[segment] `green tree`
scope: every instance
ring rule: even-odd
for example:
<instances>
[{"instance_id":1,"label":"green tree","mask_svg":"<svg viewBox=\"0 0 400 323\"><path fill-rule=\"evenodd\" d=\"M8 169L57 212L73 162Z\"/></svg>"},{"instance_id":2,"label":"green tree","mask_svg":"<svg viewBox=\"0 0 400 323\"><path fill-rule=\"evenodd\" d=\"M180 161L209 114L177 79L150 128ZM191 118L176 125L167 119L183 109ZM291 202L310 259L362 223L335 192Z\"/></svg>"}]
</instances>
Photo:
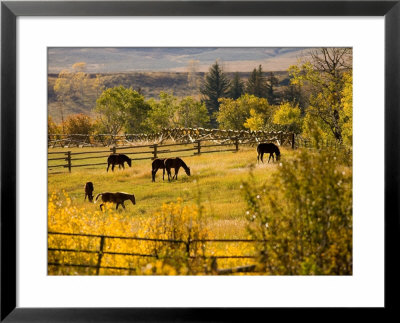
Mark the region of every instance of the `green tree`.
<instances>
[{"instance_id":1,"label":"green tree","mask_svg":"<svg viewBox=\"0 0 400 323\"><path fill-rule=\"evenodd\" d=\"M193 128L203 127L207 127L210 121L210 118L206 106L203 102L196 101L191 97L185 97L179 102L178 107L176 112L178 121L177 122L178 126L188 128L188 127Z\"/></svg>"},{"instance_id":2,"label":"green tree","mask_svg":"<svg viewBox=\"0 0 400 323\"><path fill-rule=\"evenodd\" d=\"M329 130L330 134L339 142L343 142L342 128L344 115L343 108L343 96L346 79L345 73L351 73L352 65L352 52L351 48L321 48L310 52L310 60L298 66L294 66L290 67L289 72L292 78L291 80L292 84L303 86L306 85L310 88L310 105L307 110L311 118L318 118L318 122L324 123Z\"/></svg>"},{"instance_id":3,"label":"green tree","mask_svg":"<svg viewBox=\"0 0 400 323\"><path fill-rule=\"evenodd\" d=\"M304 116L306 107L309 105L308 98L306 94L307 90L305 86L301 86L297 84L293 84L290 80L289 83L284 89L282 95L282 99L284 102L288 102L292 104L291 105L300 107L301 112L302 116Z\"/></svg>"},{"instance_id":4,"label":"green tree","mask_svg":"<svg viewBox=\"0 0 400 323\"><path fill-rule=\"evenodd\" d=\"M147 118L146 123L149 129L154 132L158 132L165 128L188 127L204 127L208 125L210 120L207 109L204 103L195 100L191 97L186 97L180 100L171 93L164 92L160 92L159 100L149 100L150 108Z\"/></svg>"},{"instance_id":5,"label":"green tree","mask_svg":"<svg viewBox=\"0 0 400 323\"><path fill-rule=\"evenodd\" d=\"M150 109L147 116L146 123L149 129L154 132L158 132L165 128L173 128L177 127L178 123L177 117L178 105L178 101L176 97L174 97L172 93L162 91L159 95L159 100L152 99L148 101L150 106Z\"/></svg>"},{"instance_id":6,"label":"green tree","mask_svg":"<svg viewBox=\"0 0 400 323\"><path fill-rule=\"evenodd\" d=\"M232 81L229 93L229 97L235 100L242 96L244 93L244 83L240 78L240 76L238 72L236 72Z\"/></svg>"},{"instance_id":7,"label":"green tree","mask_svg":"<svg viewBox=\"0 0 400 323\"><path fill-rule=\"evenodd\" d=\"M146 129L144 122L148 111L150 107L145 101L143 96L131 89L128 89L122 86L106 89L99 97L96 102L95 112L99 114L99 119L107 133L113 134L117 134L124 130L131 133L140 132Z\"/></svg>"},{"instance_id":8,"label":"green tree","mask_svg":"<svg viewBox=\"0 0 400 323\"><path fill-rule=\"evenodd\" d=\"M200 91L203 96L203 101L205 102L210 118L212 127L216 127L217 125L215 114L219 109L220 103L218 99L228 97L229 93L230 83L217 61L210 68L204 79L200 89Z\"/></svg>"},{"instance_id":9,"label":"green tree","mask_svg":"<svg viewBox=\"0 0 400 323\"><path fill-rule=\"evenodd\" d=\"M267 97L267 86L265 77L262 70L262 66L260 64L257 70L255 67L254 69L250 75L248 80L246 84L246 93L253 95L257 97L263 98Z\"/></svg>"}]
</instances>

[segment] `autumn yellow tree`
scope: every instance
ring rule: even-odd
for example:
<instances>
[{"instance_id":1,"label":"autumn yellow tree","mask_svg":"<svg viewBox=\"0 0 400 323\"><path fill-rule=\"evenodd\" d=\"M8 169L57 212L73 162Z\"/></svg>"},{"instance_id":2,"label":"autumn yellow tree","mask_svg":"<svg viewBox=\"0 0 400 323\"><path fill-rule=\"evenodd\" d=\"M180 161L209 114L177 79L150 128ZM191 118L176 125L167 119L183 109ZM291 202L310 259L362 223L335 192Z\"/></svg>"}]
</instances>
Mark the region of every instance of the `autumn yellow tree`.
<instances>
[{"instance_id":1,"label":"autumn yellow tree","mask_svg":"<svg viewBox=\"0 0 400 323\"><path fill-rule=\"evenodd\" d=\"M346 121L346 114L344 111L344 103L347 102L347 111L349 108L349 100L344 99L344 94L349 94L345 90L346 85L349 81L349 76L352 72L352 48L319 48L311 51L309 60L295 66L291 66L289 69L292 84L302 86L307 85L310 91L309 106L306 112L308 114L307 118L321 124L321 129L328 129L329 135L338 141L343 143L343 126Z\"/></svg>"},{"instance_id":2,"label":"autumn yellow tree","mask_svg":"<svg viewBox=\"0 0 400 323\"><path fill-rule=\"evenodd\" d=\"M48 135L53 134L59 134L61 131L60 126L56 123L54 122L52 117L50 116L48 116Z\"/></svg>"},{"instance_id":3,"label":"autumn yellow tree","mask_svg":"<svg viewBox=\"0 0 400 323\"><path fill-rule=\"evenodd\" d=\"M64 123L63 127L66 134L89 134L92 132L93 128L93 122L91 118L87 115L83 114L77 114L75 115L69 115L64 122Z\"/></svg>"},{"instance_id":4,"label":"autumn yellow tree","mask_svg":"<svg viewBox=\"0 0 400 323\"><path fill-rule=\"evenodd\" d=\"M277 125L282 131L293 132L298 134L301 132L302 124L301 110L297 105L293 106L287 102L281 104L276 110L273 116L273 123Z\"/></svg>"},{"instance_id":5,"label":"autumn yellow tree","mask_svg":"<svg viewBox=\"0 0 400 323\"><path fill-rule=\"evenodd\" d=\"M61 118L62 124L64 121L64 111L66 107L68 101L70 100L71 96L71 85L72 73L67 70L62 70L59 74L54 86L54 91L56 94L60 109ZM63 131L64 133L64 128Z\"/></svg>"}]
</instances>

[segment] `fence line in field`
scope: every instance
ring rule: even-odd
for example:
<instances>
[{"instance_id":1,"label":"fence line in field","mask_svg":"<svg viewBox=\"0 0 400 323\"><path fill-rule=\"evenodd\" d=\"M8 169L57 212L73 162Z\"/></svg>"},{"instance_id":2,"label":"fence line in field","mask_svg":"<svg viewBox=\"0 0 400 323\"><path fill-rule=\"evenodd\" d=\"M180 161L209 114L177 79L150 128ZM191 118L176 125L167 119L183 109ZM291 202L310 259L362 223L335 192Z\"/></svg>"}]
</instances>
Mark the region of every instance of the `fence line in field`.
<instances>
[{"instance_id":1,"label":"fence line in field","mask_svg":"<svg viewBox=\"0 0 400 323\"><path fill-rule=\"evenodd\" d=\"M242 142L240 138L236 137L234 138L220 138L220 143L214 143L216 139L207 138L191 142L167 144L160 145L158 144L121 147L114 146L108 151L103 150L96 152L92 151L84 152L73 152L71 151L55 153L57 152L49 152L51 157L47 160L51 162L55 161L63 160L67 163L52 165L48 164L49 169L61 167L66 168L71 172L73 167L83 167L90 166L107 165L106 161L98 163L76 164L73 162L77 161L104 158L104 159L108 158L109 154L105 155L75 158L76 155L93 154L114 153L121 152L127 155L145 155L145 157L135 157L131 160L153 160L163 154L192 152L192 154L187 156L199 155L207 153L228 152L235 152L239 151L239 146L242 145L256 144L259 142L253 141ZM140 148L150 148L150 150L140 151L132 151L124 152L127 150L134 150ZM294 147L295 140L293 134L292 141L288 142ZM206 150L213 147L220 147L223 149ZM178 148L180 146L188 146L192 146L188 148ZM63 155L63 157L58 157L57 155ZM177 146L177 150L172 148ZM229 145L233 148L228 148ZM209 142L212 144L207 144Z\"/></svg>"},{"instance_id":2,"label":"fence line in field","mask_svg":"<svg viewBox=\"0 0 400 323\"><path fill-rule=\"evenodd\" d=\"M172 141L177 143L182 142L189 142L193 143L197 140L201 140L208 139L215 140L240 138L241 142L250 141L260 142L276 140L281 145L294 139L292 133L282 132L283 131L276 132L241 130L208 129L200 128L174 128L172 129L164 129L158 133L144 134L125 134L121 135L103 134L48 134L48 146L53 148L57 146L64 147L77 146L75 147L129 146L140 144L162 144L166 141Z\"/></svg>"},{"instance_id":3,"label":"fence line in field","mask_svg":"<svg viewBox=\"0 0 400 323\"><path fill-rule=\"evenodd\" d=\"M106 159L110 153L114 153L121 152L127 155L145 155L131 158L133 160L152 160L166 154L179 153L179 156L175 155L173 157L182 157L198 155L210 153L227 152L238 152L240 146L258 144L258 141L244 141L238 137L233 138L220 138L217 143L215 139L211 138L207 138L190 142L166 144L139 145L133 146L112 146L109 150L93 151L84 151L74 152L70 151L58 152L49 152L48 164L48 169L57 168L68 168L70 173L74 167L81 167L107 165ZM314 143L310 140L291 134L292 139L285 142L290 145L292 149L299 148L316 149ZM341 149L343 146L336 141L331 140L319 141L318 149L330 148ZM97 163L75 164L76 161L99 159L104 159L106 161ZM49 163L55 161L63 161L67 162L62 164L53 164ZM132 151L141 148L149 148L149 150L137 151ZM223 149L212 150L208 150L213 147L219 147ZM181 155L181 153L192 152L192 154L186 155ZM188 148L179 148L179 146L192 146ZM103 154L107 152L107 155L93 156L97 154ZM75 157L80 155L90 155L92 156ZM277 141L277 138L273 138L269 141ZM176 147L178 149L170 149ZM64 157L59 157L61 155Z\"/></svg>"},{"instance_id":4,"label":"fence line in field","mask_svg":"<svg viewBox=\"0 0 400 323\"><path fill-rule=\"evenodd\" d=\"M95 238L100 239L98 250L89 250L65 248L56 248L48 247L48 252L62 252L81 253L98 254L96 265L90 264L63 263L55 262L48 262L48 266L57 266L89 268L93 268L96 269L96 275L100 275L100 269L108 269L123 270L131 272L134 268L125 267L105 266L101 266L103 255L112 255L138 257L159 258L158 254L148 254L124 252L106 251L104 249L106 243L106 239L147 241L156 242L180 244L184 244L186 249L187 257L191 259L201 258L206 259L212 259L214 263L214 273L221 275L230 274L240 272L254 272L256 268L255 264L232 268L220 269L217 268L217 259L255 259L256 255L217 255L207 256L203 255L199 256L190 256L191 244L196 243L248 243L266 242L266 240L248 239L190 239L184 240L164 239L140 237L109 236L105 235L57 232L48 231L48 235L73 236Z\"/></svg>"}]
</instances>

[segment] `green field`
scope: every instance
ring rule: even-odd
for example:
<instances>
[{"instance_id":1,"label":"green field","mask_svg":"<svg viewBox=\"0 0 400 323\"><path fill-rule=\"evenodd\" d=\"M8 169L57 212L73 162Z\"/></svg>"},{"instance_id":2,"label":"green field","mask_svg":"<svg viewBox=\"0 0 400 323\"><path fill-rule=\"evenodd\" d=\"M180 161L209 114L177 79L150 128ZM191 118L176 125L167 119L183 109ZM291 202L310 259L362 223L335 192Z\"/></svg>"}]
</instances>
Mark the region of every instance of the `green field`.
<instances>
[{"instance_id":1,"label":"green field","mask_svg":"<svg viewBox=\"0 0 400 323\"><path fill-rule=\"evenodd\" d=\"M162 181L162 170L157 171L156 182L151 181L151 159L134 161L131 168L127 167L123 170L116 167L114 172L106 172L106 165L79 167L74 167L70 174L66 168L53 168L49 170L48 181L48 194L65 190L71 198L74 205L91 210L98 210L100 203L92 204L84 200L84 184L89 181L94 183L94 195L105 191L115 192L119 191L136 194L136 205L126 202L126 210L118 210L134 221L139 217L150 217L161 208L163 203L176 202L178 197L182 198L185 204L196 204L199 199L206 212L209 229L216 236L223 238L240 238L246 235L246 221L245 217L246 205L241 189L241 183L248 178L251 165L255 166L253 173L260 183L273 180L273 173L278 164L272 163L256 164L256 153L254 147L240 147L239 153L225 152L183 157L182 158L191 169L191 177L187 176L182 168L180 169L178 179L170 182L166 179ZM64 151L70 150L74 153L85 151L106 151L110 148L58 148L49 150L49 152ZM99 163L106 162L106 158L99 158L80 161L82 163ZM282 153L283 158L292 154L292 150L283 148ZM48 165L65 164L65 161L50 161ZM59 155L50 154L49 158L59 157ZM84 158L90 155L83 155L76 155Z\"/></svg>"}]
</instances>

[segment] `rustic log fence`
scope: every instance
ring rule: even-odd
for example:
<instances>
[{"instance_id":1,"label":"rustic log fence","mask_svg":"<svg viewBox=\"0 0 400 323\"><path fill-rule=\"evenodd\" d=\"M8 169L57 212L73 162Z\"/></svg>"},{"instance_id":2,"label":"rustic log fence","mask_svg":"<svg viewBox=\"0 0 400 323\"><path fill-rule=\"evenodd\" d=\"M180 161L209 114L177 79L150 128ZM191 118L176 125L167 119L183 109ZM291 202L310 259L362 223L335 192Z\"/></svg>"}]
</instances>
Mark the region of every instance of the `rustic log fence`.
<instances>
[{"instance_id":1,"label":"rustic log fence","mask_svg":"<svg viewBox=\"0 0 400 323\"><path fill-rule=\"evenodd\" d=\"M124 134L120 135L104 134L48 134L48 148L54 148L59 147L63 148L76 147L80 147L135 146L138 144L162 144L169 141L176 143L182 143L189 142L193 143L198 140L210 139L217 140L232 140L238 137L241 143L250 142L257 142L274 141L282 145L290 143L294 146L294 133L258 131L212 129L196 128L175 128L173 129L164 129L158 133L148 134Z\"/></svg>"},{"instance_id":2,"label":"rustic log fence","mask_svg":"<svg viewBox=\"0 0 400 323\"><path fill-rule=\"evenodd\" d=\"M47 266L64 267L71 267L90 268L95 269L96 275L100 275L100 269L126 271L130 274L136 268L112 266L102 266L102 260L104 255L110 255L128 257L160 258L157 254L148 254L129 252L106 251L105 247L107 239L118 240L131 240L155 242L174 244L183 244L186 248L187 258L191 259L195 259L199 257L203 259L209 259L212 261L211 270L205 267L205 274L223 275L246 272L256 272L256 265L252 264L231 268L218 269L218 259L255 259L257 255L207 255L191 256L191 246L196 243L261 243L265 243L265 240L247 239L190 239L184 240L162 239L139 237L112 236L91 234L76 233L54 232L49 231L48 235L83 237L99 239L98 245L98 249L94 250L89 250L68 248L64 248L48 246L48 252L63 252L79 254L80 253L93 254L97 254L97 259L96 264L69 263L49 261Z\"/></svg>"}]
</instances>

